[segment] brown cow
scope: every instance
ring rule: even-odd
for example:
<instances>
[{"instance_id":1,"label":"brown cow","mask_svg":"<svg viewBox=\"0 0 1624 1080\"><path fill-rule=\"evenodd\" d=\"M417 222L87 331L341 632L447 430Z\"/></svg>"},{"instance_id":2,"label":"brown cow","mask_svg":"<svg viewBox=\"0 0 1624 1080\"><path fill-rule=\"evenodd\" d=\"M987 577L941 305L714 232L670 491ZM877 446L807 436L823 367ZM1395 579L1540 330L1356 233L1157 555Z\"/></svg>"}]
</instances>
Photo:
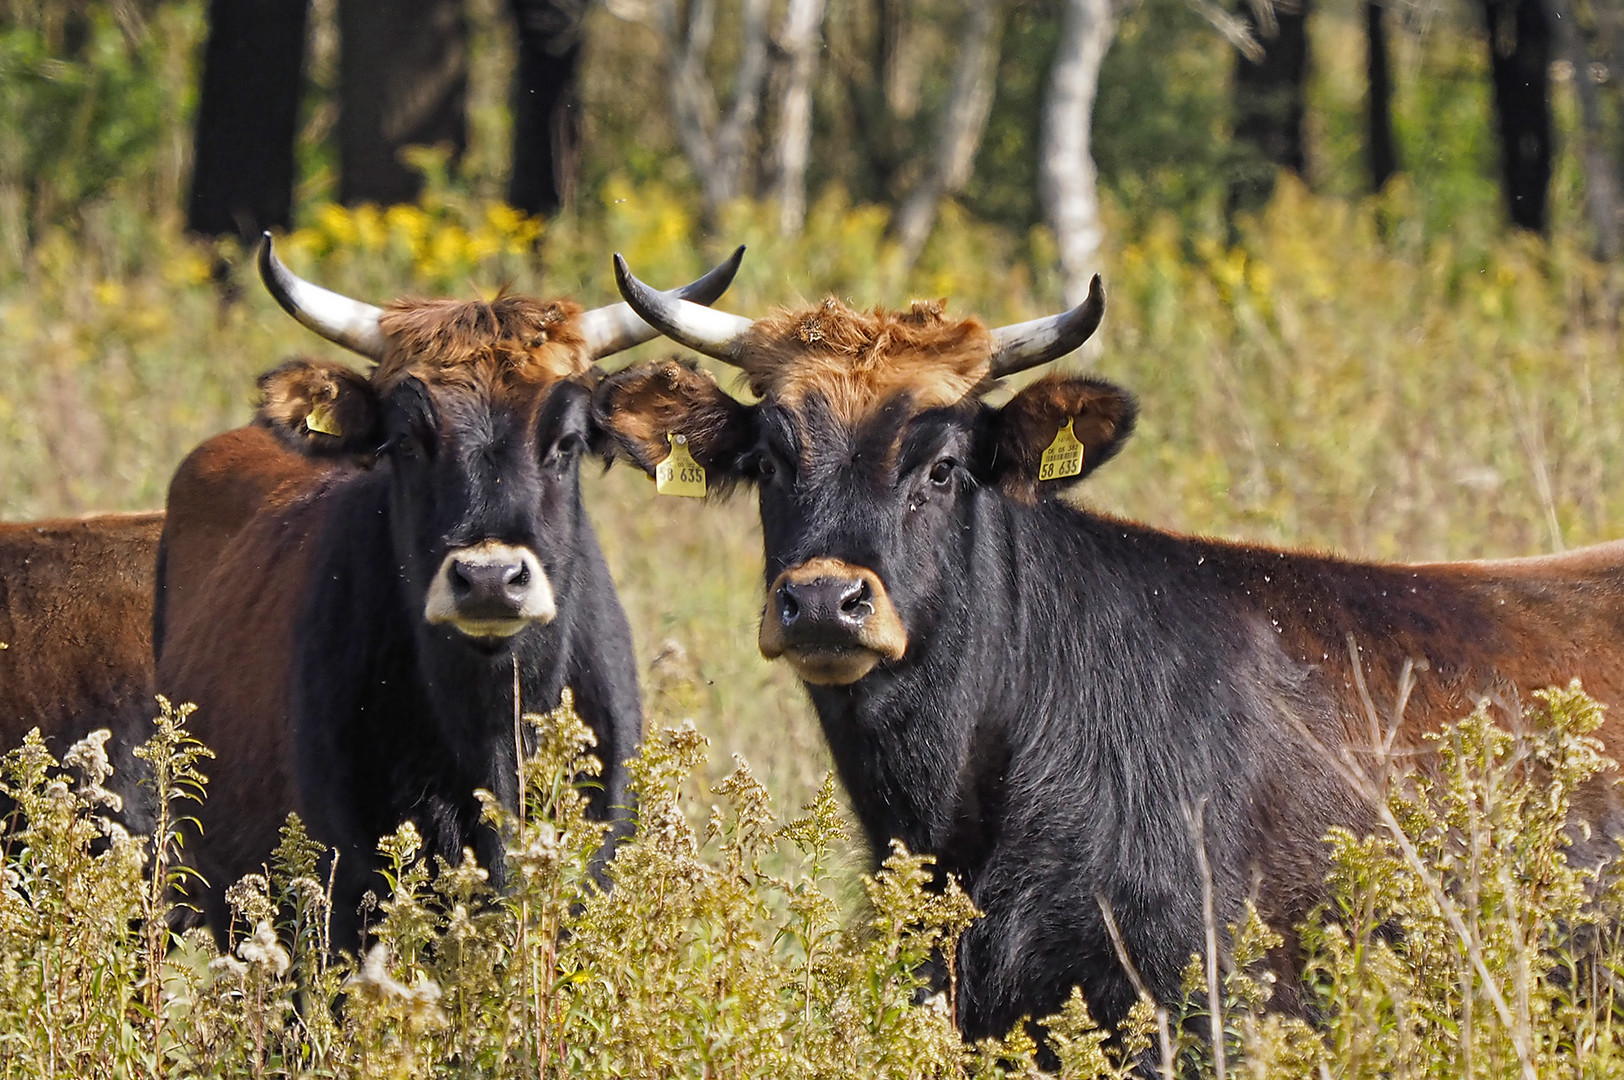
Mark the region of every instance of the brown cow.
<instances>
[{"instance_id":1,"label":"brown cow","mask_svg":"<svg viewBox=\"0 0 1624 1080\"><path fill-rule=\"evenodd\" d=\"M671 360L636 366L605 380L594 407L628 458L651 470L678 433L715 486L747 482L758 489L766 562L760 650L791 663L806 684L845 786L877 856L895 836L957 876L985 916L964 935L958 957L958 1024L970 1038L1006 1032L1022 1017L1053 1013L1079 984L1097 1018L1116 1023L1136 997L1107 932L1101 904L1113 909L1128 951L1160 1000L1176 1000L1186 959L1203 950L1203 890L1191 813L1201 805L1220 925L1234 921L1250 895L1275 927L1288 931L1323 897L1328 827L1368 828L1374 816L1317 746L1374 760L1373 733L1352 657L1384 711L1393 705L1407 661L1417 663L1397 745L1406 749L1486 696L1512 709L1533 690L1579 677L1602 701L1624 702L1624 543L1554 557L1479 563L1381 565L1174 534L1069 506L1057 495L1118 453L1133 427L1136 406L1127 392L1096 378L1049 374L995 407L982 399L1004 376L1066 354L1090 335L1104 311L1101 289L1067 315L996 330L925 304L904 312L858 313L837 302L753 322L666 298L637 283L617 260L624 296L667 336L742 369L757 404L737 402L700 369ZM1579 793L1580 810L1599 828L1576 857L1613 855L1624 821L1611 779ZM1624 746L1624 716L1613 712L1600 735L1616 751Z\"/></svg>"},{"instance_id":2,"label":"brown cow","mask_svg":"<svg viewBox=\"0 0 1624 1080\"><path fill-rule=\"evenodd\" d=\"M19 744L27 731L37 726L56 755L99 727L113 732L108 749L116 770L110 786L124 801L124 823L139 831L150 827L150 812L139 782L147 767L129 752L152 735L155 637L153 600L164 513L142 512L0 524L0 753ZM262 404L250 426L234 436L265 478L279 471L283 479L324 467L323 450L331 450L329 437L308 431L299 402L326 393L332 381L360 377L345 368L296 359L261 379ZM208 494L210 536L194 532L186 542L215 545L249 519L254 505L240 476L235 484L219 486ZM209 558L207 549L185 553L192 559ZM313 444L310 454L287 452Z\"/></svg>"},{"instance_id":3,"label":"brown cow","mask_svg":"<svg viewBox=\"0 0 1624 1080\"><path fill-rule=\"evenodd\" d=\"M128 751L147 737L154 708L151 648L154 572L163 514L134 512L0 525L0 749L6 751L20 744L26 732L37 726L56 755L98 727L113 731L114 790L123 797L128 824L139 829L147 822L139 807L139 767Z\"/></svg>"},{"instance_id":4,"label":"brown cow","mask_svg":"<svg viewBox=\"0 0 1624 1080\"><path fill-rule=\"evenodd\" d=\"M276 261L267 238L259 264L266 285L290 315L375 364L366 376L332 365L299 363L268 376L260 412L275 423L210 439L184 460L171 483L159 608L158 686L173 698L197 703L194 730L218 755L191 855L208 882L204 913L218 933L225 931L224 889L263 862L288 811L298 811L314 837L337 850L333 942L352 947L358 940L357 904L376 879L376 840L411 818L430 853L457 862L465 845L500 879L501 844L482 822L476 788L516 806L515 708L553 708L568 685L605 769L591 794L591 812L623 829L629 813L625 764L640 738L641 709L628 627L580 496L579 461L604 446L589 414L596 359L655 336L623 303L587 312L574 303L503 296L491 301L401 301L380 310L299 280ZM738 267L740 253L680 292L709 301L721 294ZM222 529L216 519L222 506L242 521Z\"/></svg>"}]
</instances>

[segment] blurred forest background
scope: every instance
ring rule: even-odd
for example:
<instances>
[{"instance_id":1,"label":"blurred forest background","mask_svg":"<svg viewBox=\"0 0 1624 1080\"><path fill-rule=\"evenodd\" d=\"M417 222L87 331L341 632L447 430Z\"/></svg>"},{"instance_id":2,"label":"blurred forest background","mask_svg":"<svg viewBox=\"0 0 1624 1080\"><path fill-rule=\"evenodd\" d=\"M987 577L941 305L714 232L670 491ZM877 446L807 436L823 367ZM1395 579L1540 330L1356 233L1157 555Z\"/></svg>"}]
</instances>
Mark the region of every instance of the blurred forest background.
<instances>
[{"instance_id":1,"label":"blurred forest background","mask_svg":"<svg viewBox=\"0 0 1624 1080\"><path fill-rule=\"evenodd\" d=\"M206 436L247 419L256 375L293 351L332 351L279 312L254 279L244 240L271 226L294 271L363 299L517 291L611 301L610 252L660 286L688 279L740 242L751 250L724 307L750 316L833 292L864 306L940 296L997 324L1058 311L1097 270L1110 298L1099 344L1077 358L1140 395L1143 419L1132 445L1080 494L1094 506L1173 528L1392 559L1533 554L1624 535L1624 374L1619 367L1619 191L1624 115L1618 76L1624 9L1616 0L1316 0L1231 7L1222 0L455 0L221 3L213 40L206 0L0 0L0 516L10 519L160 505L174 463ZM794 803L813 791L826 765L797 686L754 654L760 559L754 506L655 498L643 478L620 468L584 481L639 642L654 716L691 715Z\"/></svg>"}]
</instances>

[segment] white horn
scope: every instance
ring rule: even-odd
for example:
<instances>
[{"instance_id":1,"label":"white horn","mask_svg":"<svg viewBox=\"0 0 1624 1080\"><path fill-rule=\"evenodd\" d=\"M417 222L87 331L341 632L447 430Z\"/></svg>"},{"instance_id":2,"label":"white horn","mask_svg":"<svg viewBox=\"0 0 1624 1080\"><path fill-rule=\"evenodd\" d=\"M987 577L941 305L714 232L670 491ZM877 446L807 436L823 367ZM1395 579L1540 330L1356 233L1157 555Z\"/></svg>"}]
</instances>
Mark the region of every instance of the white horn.
<instances>
[{"instance_id":1,"label":"white horn","mask_svg":"<svg viewBox=\"0 0 1624 1080\"><path fill-rule=\"evenodd\" d=\"M683 345L716 359L737 366L739 349L745 333L754 323L750 319L714 310L675 296L652 289L631 274L623 258L617 253L614 257L617 284L623 297L639 317L660 333Z\"/></svg>"},{"instance_id":2,"label":"white horn","mask_svg":"<svg viewBox=\"0 0 1624 1080\"><path fill-rule=\"evenodd\" d=\"M1083 303L1065 313L999 328L993 331L994 345L990 374L997 379L1049 362L1078 348L1095 332L1103 316L1105 300L1101 279L1096 274L1091 281L1089 292Z\"/></svg>"},{"instance_id":3,"label":"white horn","mask_svg":"<svg viewBox=\"0 0 1624 1080\"><path fill-rule=\"evenodd\" d=\"M629 304L623 302L586 311L580 316L577 323L586 339L589 353L595 360L652 339L661 332L641 319ZM729 258L692 283L659 295L708 306L721 296L731 284L740 265L745 248L741 244Z\"/></svg>"},{"instance_id":4,"label":"white horn","mask_svg":"<svg viewBox=\"0 0 1624 1080\"><path fill-rule=\"evenodd\" d=\"M273 253L271 234L266 231L259 251L258 265L262 281L269 292L285 311L303 325L329 340L376 362L382 359L384 352L384 339L379 326L382 309L349 298L301 279L288 270Z\"/></svg>"}]
</instances>

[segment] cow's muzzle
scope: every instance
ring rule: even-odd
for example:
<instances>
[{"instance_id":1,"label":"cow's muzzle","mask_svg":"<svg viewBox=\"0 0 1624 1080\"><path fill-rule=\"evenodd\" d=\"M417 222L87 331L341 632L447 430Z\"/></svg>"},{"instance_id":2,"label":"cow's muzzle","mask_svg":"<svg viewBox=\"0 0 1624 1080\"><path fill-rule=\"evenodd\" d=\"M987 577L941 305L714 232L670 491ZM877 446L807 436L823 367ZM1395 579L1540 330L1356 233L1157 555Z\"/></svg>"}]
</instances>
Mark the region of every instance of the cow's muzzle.
<instances>
[{"instance_id":1,"label":"cow's muzzle","mask_svg":"<svg viewBox=\"0 0 1624 1080\"><path fill-rule=\"evenodd\" d=\"M491 540L448 552L431 582L423 615L429 624L448 624L468 637L487 639L508 638L531 625L550 623L556 616L555 597L539 558L529 549Z\"/></svg>"},{"instance_id":2,"label":"cow's muzzle","mask_svg":"<svg viewBox=\"0 0 1624 1080\"><path fill-rule=\"evenodd\" d=\"M907 650L907 634L881 580L873 571L834 558L811 559L783 572L770 586L759 635L760 652L770 660L783 655L806 682L825 685L844 685L860 680L882 661L899 661Z\"/></svg>"}]
</instances>

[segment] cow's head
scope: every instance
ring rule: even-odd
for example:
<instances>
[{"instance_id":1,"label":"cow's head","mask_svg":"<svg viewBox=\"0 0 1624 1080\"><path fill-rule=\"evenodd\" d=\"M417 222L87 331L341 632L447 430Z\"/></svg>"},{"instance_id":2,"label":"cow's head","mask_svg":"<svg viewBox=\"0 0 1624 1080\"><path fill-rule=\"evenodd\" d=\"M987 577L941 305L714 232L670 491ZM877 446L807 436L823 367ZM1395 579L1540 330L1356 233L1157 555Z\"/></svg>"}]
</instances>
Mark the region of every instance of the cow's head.
<instances>
[{"instance_id":1,"label":"cow's head","mask_svg":"<svg viewBox=\"0 0 1624 1080\"><path fill-rule=\"evenodd\" d=\"M372 362L369 375L310 360L292 361L263 378L258 419L293 450L312 456L350 455L390 471L389 515L394 551L377 553L399 566L409 602L431 632L496 654L526 629L553 622L585 519L580 510L578 461L583 453L605 451L606 441L591 419L591 392L602 375L595 361L656 335L625 303L587 311L569 300L544 301L505 295L491 301L403 300L378 309L298 279L276 259L268 235L260 250L260 274L271 294L297 321ZM727 262L670 296L710 303L728 287L742 258L742 247Z\"/></svg>"},{"instance_id":2,"label":"cow's head","mask_svg":"<svg viewBox=\"0 0 1624 1080\"><path fill-rule=\"evenodd\" d=\"M852 684L880 665L903 663L942 615L945 575L968 572L966 545L978 500L1001 499L1035 505L1111 458L1132 430L1136 407L1128 393L1095 378L1051 375L1031 384L997 408L981 400L1004 377L1075 350L1098 327L1105 301L1097 277L1084 304L1062 315L990 331L979 319L949 319L940 303L915 303L908 311L857 312L832 299L814 308L752 321L665 297L632 278L617 256L622 292L642 317L674 340L741 369L758 403L745 405L724 392L703 369L674 360L637 365L605 380L594 397L598 423L613 434L618 451L649 471L666 455L677 433L716 486L753 482L759 493L768 585L758 644L767 658L785 657L808 683ZM1044 454L1067 424L1081 447L1081 461L1044 469Z\"/></svg>"}]
</instances>

